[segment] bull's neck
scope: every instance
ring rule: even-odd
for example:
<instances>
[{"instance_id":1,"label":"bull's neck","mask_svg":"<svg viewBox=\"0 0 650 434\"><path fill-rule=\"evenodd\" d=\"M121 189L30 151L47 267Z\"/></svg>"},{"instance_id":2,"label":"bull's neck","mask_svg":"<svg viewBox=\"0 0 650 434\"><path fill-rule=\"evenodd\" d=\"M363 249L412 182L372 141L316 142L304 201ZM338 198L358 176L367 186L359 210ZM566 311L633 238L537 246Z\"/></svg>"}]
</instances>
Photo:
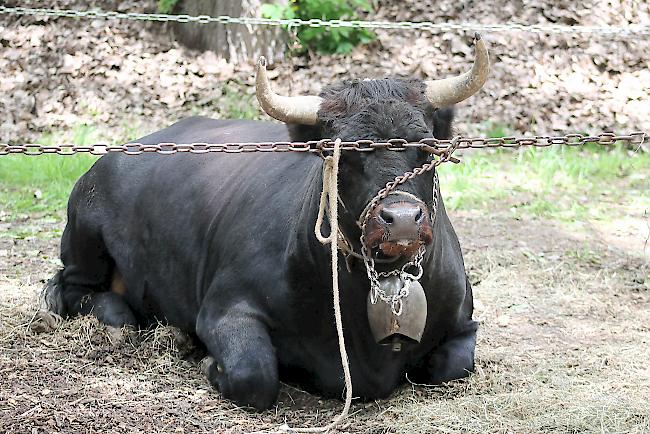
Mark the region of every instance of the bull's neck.
<instances>
[{"instance_id":1,"label":"bull's neck","mask_svg":"<svg viewBox=\"0 0 650 434\"><path fill-rule=\"evenodd\" d=\"M300 213L296 221L297 247L305 261L316 261L319 263L326 259L328 250L316 239L314 231L320 204L320 197L323 185L322 174L322 159L309 166L308 171L304 175L303 181L306 186ZM323 232L327 230L329 225L325 222Z\"/></svg>"},{"instance_id":2,"label":"bull's neck","mask_svg":"<svg viewBox=\"0 0 650 434\"><path fill-rule=\"evenodd\" d=\"M446 260L450 259L445 257L443 249L449 237L448 230L453 231L444 205L444 202L438 189L438 201L436 213L436 218L433 224L432 244L427 247L427 251L424 257L423 266L425 270L424 277L426 279L431 276L432 270L436 268Z\"/></svg>"}]
</instances>

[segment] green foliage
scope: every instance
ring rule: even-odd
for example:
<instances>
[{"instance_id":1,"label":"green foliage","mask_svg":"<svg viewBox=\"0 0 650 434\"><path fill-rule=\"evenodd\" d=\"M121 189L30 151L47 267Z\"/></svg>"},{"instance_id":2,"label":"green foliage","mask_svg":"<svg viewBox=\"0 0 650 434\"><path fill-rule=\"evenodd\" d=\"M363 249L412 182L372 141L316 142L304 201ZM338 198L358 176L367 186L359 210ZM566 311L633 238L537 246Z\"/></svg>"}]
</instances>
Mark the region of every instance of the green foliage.
<instances>
[{"instance_id":1,"label":"green foliage","mask_svg":"<svg viewBox=\"0 0 650 434\"><path fill-rule=\"evenodd\" d=\"M222 97L218 100L220 114L223 119L259 119L260 113L254 100L255 96L247 93L243 88L238 89L237 87L225 83L222 89Z\"/></svg>"},{"instance_id":2,"label":"green foliage","mask_svg":"<svg viewBox=\"0 0 650 434\"><path fill-rule=\"evenodd\" d=\"M288 4L263 4L261 10L264 17L274 19L300 19L307 20L311 19L332 20L355 20L359 18L357 11L364 11L368 12L372 10L372 3L368 0L290 0ZM376 38L375 34L367 29L315 27L302 26L297 29L297 36L303 46L325 54L339 53L343 54L348 53L357 45L371 42Z\"/></svg>"},{"instance_id":3,"label":"green foliage","mask_svg":"<svg viewBox=\"0 0 650 434\"><path fill-rule=\"evenodd\" d=\"M158 0L157 5L158 3L158 10L162 13L167 14L171 13L178 2L180 0Z\"/></svg>"}]
</instances>

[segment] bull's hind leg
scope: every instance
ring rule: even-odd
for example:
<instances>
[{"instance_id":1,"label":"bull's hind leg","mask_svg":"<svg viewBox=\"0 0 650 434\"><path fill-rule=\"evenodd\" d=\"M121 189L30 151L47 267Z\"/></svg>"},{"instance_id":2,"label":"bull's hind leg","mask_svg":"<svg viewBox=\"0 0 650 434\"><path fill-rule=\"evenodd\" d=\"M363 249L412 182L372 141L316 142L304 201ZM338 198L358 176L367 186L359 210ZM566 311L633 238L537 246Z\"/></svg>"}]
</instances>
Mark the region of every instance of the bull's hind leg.
<instances>
[{"instance_id":1,"label":"bull's hind leg","mask_svg":"<svg viewBox=\"0 0 650 434\"><path fill-rule=\"evenodd\" d=\"M61 246L61 258L65 268L50 280L45 290L45 300L51 310L63 316L71 316L92 314L101 322L110 326L121 327L127 325L136 326L137 322L131 309L119 293L110 291L115 276L114 271L114 263L107 251L101 236L88 225L82 224L76 216L70 215L69 220L63 235Z\"/></svg>"},{"instance_id":2,"label":"bull's hind leg","mask_svg":"<svg viewBox=\"0 0 650 434\"><path fill-rule=\"evenodd\" d=\"M207 369L208 378L211 384L220 391L223 397L234 401L238 404L263 410L272 406L276 400L279 391L278 364L274 348L271 341L266 324L262 322L263 315L256 309L243 301L234 306L227 307L208 300L202 307L198 316L196 329L198 337L203 342L214 361Z\"/></svg>"}]
</instances>

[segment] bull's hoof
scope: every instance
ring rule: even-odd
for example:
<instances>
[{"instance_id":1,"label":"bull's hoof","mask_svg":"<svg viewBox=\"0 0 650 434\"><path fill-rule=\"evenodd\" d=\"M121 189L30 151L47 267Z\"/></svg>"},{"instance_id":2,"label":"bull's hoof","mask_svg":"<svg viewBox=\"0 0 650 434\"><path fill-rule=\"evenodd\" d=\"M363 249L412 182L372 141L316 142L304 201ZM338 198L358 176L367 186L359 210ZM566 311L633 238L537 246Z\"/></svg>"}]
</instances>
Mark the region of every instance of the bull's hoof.
<instances>
[{"instance_id":1,"label":"bull's hoof","mask_svg":"<svg viewBox=\"0 0 650 434\"><path fill-rule=\"evenodd\" d=\"M81 299L79 306L78 313L82 315L92 314L103 324L117 328L121 328L126 326L137 327L138 323L130 307L120 295L112 292L96 292L87 295Z\"/></svg>"},{"instance_id":2,"label":"bull's hoof","mask_svg":"<svg viewBox=\"0 0 650 434\"><path fill-rule=\"evenodd\" d=\"M222 397L233 401L237 404L241 406L254 408L259 411L267 410L276 402L279 389L279 383L276 378L270 378L259 369L252 369L244 364L236 367L229 372L225 372L222 366L211 356L207 356L200 363L200 370L207 378L213 387L218 390Z\"/></svg>"},{"instance_id":3,"label":"bull's hoof","mask_svg":"<svg viewBox=\"0 0 650 434\"><path fill-rule=\"evenodd\" d=\"M63 318L59 315L55 313L48 311L42 310L37 312L32 320L29 325L31 331L35 333L44 333L51 332L57 329L63 322Z\"/></svg>"},{"instance_id":4,"label":"bull's hoof","mask_svg":"<svg viewBox=\"0 0 650 434\"><path fill-rule=\"evenodd\" d=\"M279 390L279 383L276 379L268 378L264 373L257 370L250 370L250 367L244 366L236 369L229 373L220 372L216 375L220 377L218 381L218 387L223 397L229 399L242 406L254 408L259 411L268 410L276 402ZM216 362L213 366L213 373L215 368L220 368Z\"/></svg>"},{"instance_id":5,"label":"bull's hoof","mask_svg":"<svg viewBox=\"0 0 650 434\"><path fill-rule=\"evenodd\" d=\"M210 356L207 356L202 359L199 366L200 370L204 376L208 377L209 378L210 369L215 362L214 358Z\"/></svg>"}]
</instances>

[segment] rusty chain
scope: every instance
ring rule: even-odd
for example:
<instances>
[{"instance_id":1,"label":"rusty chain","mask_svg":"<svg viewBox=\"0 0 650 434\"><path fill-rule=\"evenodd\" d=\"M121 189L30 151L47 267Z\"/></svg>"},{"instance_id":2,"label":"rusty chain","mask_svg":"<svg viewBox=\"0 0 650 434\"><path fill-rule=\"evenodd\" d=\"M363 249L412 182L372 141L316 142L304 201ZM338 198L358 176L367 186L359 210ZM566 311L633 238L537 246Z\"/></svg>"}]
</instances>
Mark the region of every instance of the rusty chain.
<instances>
[{"instance_id":1,"label":"rusty chain","mask_svg":"<svg viewBox=\"0 0 650 434\"><path fill-rule=\"evenodd\" d=\"M168 154L185 153L194 153L199 154L219 152L226 153L270 152L305 152L321 154L333 150L334 142L328 139L303 142L225 143L218 144L204 143L170 143L144 144L135 142L122 145L97 144L89 145L74 145L70 144L52 145L34 144L30 143L17 145L0 142L0 155L19 154L32 156L46 154L69 155L84 153L95 155L102 155L117 152L133 155L148 153ZM623 143L640 146L644 143L648 132L634 132L622 135L606 132L596 135L570 134L560 136L511 136L495 138L475 137L456 137L452 139L443 139L427 138L414 143L401 139L393 139L383 142L375 142L368 140L341 142L341 150L346 151L371 152L377 149L387 149L393 151L401 151L411 147L419 148L438 156L442 156L444 151L452 147L456 149L515 148L530 146L537 147L547 147L556 145L577 146L596 144L605 146ZM448 161L459 162L456 158L450 157Z\"/></svg>"}]
</instances>

